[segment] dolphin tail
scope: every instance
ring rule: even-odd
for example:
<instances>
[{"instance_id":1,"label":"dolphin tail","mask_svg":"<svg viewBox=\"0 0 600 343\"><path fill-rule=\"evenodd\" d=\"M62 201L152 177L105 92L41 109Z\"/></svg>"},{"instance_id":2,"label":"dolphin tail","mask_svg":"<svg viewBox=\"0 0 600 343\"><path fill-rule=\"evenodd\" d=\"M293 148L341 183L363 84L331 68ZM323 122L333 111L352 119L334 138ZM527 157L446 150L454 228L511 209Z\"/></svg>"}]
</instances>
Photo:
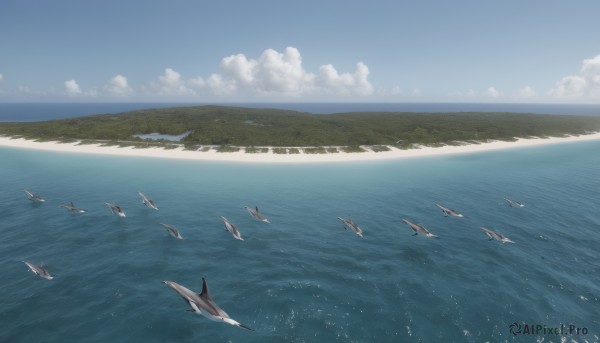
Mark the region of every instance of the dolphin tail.
<instances>
[{"instance_id":1,"label":"dolphin tail","mask_svg":"<svg viewBox=\"0 0 600 343\"><path fill-rule=\"evenodd\" d=\"M216 317L226 323L251 331L256 331L248 326L238 322L237 321L227 317L223 317L219 316L221 317Z\"/></svg>"},{"instance_id":2,"label":"dolphin tail","mask_svg":"<svg viewBox=\"0 0 600 343\"><path fill-rule=\"evenodd\" d=\"M255 330L241 323L239 323L235 324L235 325L243 329L251 331L255 331Z\"/></svg>"}]
</instances>

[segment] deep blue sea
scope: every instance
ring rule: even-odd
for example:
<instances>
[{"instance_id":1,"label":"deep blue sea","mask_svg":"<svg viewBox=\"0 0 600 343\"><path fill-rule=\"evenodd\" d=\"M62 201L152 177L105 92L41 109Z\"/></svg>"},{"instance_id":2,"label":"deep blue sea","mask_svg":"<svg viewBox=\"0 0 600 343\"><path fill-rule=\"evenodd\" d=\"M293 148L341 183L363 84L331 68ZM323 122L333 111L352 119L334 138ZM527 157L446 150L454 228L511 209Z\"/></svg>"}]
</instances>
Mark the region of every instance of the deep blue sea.
<instances>
[{"instance_id":1,"label":"deep blue sea","mask_svg":"<svg viewBox=\"0 0 600 343\"><path fill-rule=\"evenodd\" d=\"M460 155L377 162L284 165L228 163L51 153L0 147L0 342L600 342L600 141ZM0 104L0 121L41 120L151 108L159 104ZM438 111L511 110L512 106L417 104L253 104L257 107L279 107L314 113L373 110L432 112ZM202 276L206 278L214 299L232 318L257 330L253 333L186 312L188 305L162 281L174 281L200 293ZM599 105L531 105L512 109L516 112L598 114ZM422 224L441 239L414 236L402 218ZM22 260L44 265L55 278L47 281L28 271ZM479 227L495 229L516 243L508 244L488 240ZM224 228L218 216L224 216L238 226L244 241L235 240ZM257 205L273 224L254 221L242 207ZM349 217L363 229L364 239L345 229L337 217ZM465 214L465 218L444 217L434 204L439 203ZM153 198L160 210L150 210L141 203L138 190ZM119 204L128 215L123 219L111 214L104 202ZM89 212L74 215L59 206L72 201ZM185 239L171 238L159 223L174 225ZM46 198L46 203L34 204L26 198L25 188ZM513 209L504 203L506 196L521 201L526 207ZM563 325L565 336L542 332ZM529 335L531 324L543 331ZM569 325L581 332L569 334Z\"/></svg>"},{"instance_id":2,"label":"deep blue sea","mask_svg":"<svg viewBox=\"0 0 600 343\"><path fill-rule=\"evenodd\" d=\"M600 342L600 141L471 154L379 162L289 165L225 163L52 153L0 147L0 342ZM214 300L234 319L257 330L252 332L186 312L188 306L163 280L174 281L200 293L202 276L206 278ZM531 324L549 327L579 327L580 335L523 334ZM55 278L47 281L29 272L21 260L42 263ZM414 236L402 218L421 223L441 239ZM488 240L479 227L495 229L516 242L510 245ZM364 230L364 239L343 228L336 216L349 217ZM238 241L222 228L221 214L237 225L245 241ZM254 221L243 207L257 205L273 224ZM444 217L434 204L440 203L465 214L465 218ZM138 190L153 198L160 210L150 210L141 203ZM171 224L180 230L184 240L171 238L159 223ZM128 214L124 219L112 214L103 202L119 204ZM72 201L89 212L74 215L59 206ZM34 204L25 197L24 188L45 197L46 203ZM526 207L516 209L503 203L506 196L522 201ZM512 335L510 324L521 324L521 333Z\"/></svg>"}]
</instances>

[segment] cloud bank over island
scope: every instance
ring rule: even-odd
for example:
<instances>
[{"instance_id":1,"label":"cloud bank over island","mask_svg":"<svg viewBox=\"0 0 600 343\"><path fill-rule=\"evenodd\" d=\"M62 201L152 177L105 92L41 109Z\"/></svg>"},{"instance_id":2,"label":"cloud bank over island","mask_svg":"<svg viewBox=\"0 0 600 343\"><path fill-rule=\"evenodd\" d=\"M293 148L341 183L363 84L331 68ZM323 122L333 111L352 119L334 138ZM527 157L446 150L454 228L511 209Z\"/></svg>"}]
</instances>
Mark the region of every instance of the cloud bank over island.
<instances>
[{"instance_id":1,"label":"cloud bank over island","mask_svg":"<svg viewBox=\"0 0 600 343\"><path fill-rule=\"evenodd\" d=\"M310 72L304 69L301 55L299 50L293 47L287 47L282 53L272 49L266 49L257 59L249 58L244 54L240 53L222 58L220 65L222 73L214 73L206 77L199 76L188 80L184 79L180 73L170 68L166 68L163 75L143 90L148 92L164 95L201 95L205 94L221 96L226 95L276 97L295 99L323 94L339 97L369 96L374 93L374 88L368 80L369 72L368 66L362 62L357 62L355 72L339 73L332 64L322 65L317 73Z\"/></svg>"},{"instance_id":2,"label":"cloud bank over island","mask_svg":"<svg viewBox=\"0 0 600 343\"><path fill-rule=\"evenodd\" d=\"M491 82L489 87L463 90L450 90L444 94L430 94L426 87L410 85L376 88L369 79L371 71L364 61L357 61L353 71L340 71L332 64L323 64L314 70L306 70L300 50L289 46L281 51L266 49L256 57L250 57L243 53L232 54L221 58L216 71L205 75L184 75L168 65L161 74L145 78L132 85L124 74L120 73L111 77L99 86L83 87L79 84L76 77L64 81L61 87L55 87L45 90L37 90L25 85L20 85L12 90L7 88L6 74L0 73L0 99L58 99L83 101L138 100L169 101L222 101L226 102L247 101L399 101L515 102L600 102L600 54L583 60L578 73L561 77L552 85L538 91L522 80L517 81L522 85L513 89L502 89Z\"/></svg>"},{"instance_id":3,"label":"cloud bank over island","mask_svg":"<svg viewBox=\"0 0 600 343\"><path fill-rule=\"evenodd\" d=\"M265 50L256 58L250 58L241 53L223 57L219 65L220 71L206 76L185 77L179 71L167 66L161 75L156 76L152 81L141 83L137 90L130 86L128 78L121 74L114 76L104 86L83 90L75 79L66 80L63 85L63 91L58 93L70 98L77 97L90 99L141 98L180 100L226 99L253 98L257 97L262 100L300 100L308 98L328 98L354 100L358 97L366 98L376 92L369 80L369 68L364 62L357 62L355 70L351 72L340 72L331 64L322 64L317 72L307 71L303 66L300 51L293 47L286 47L282 53L272 49Z\"/></svg>"}]
</instances>

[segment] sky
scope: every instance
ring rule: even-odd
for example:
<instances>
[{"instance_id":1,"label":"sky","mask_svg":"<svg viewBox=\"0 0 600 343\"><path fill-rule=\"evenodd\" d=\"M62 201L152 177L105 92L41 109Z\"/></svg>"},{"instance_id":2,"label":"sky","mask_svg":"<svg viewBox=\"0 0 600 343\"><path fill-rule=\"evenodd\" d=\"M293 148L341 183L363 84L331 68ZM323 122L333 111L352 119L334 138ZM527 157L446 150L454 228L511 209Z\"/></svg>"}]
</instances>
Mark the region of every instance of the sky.
<instances>
[{"instance_id":1,"label":"sky","mask_svg":"<svg viewBox=\"0 0 600 343\"><path fill-rule=\"evenodd\" d=\"M372 0L366 1L344 0L236 0L192 1L130 0L1 0L0 5L0 102L358 102L468 102L519 103L600 103L600 0L452 0Z\"/></svg>"}]
</instances>

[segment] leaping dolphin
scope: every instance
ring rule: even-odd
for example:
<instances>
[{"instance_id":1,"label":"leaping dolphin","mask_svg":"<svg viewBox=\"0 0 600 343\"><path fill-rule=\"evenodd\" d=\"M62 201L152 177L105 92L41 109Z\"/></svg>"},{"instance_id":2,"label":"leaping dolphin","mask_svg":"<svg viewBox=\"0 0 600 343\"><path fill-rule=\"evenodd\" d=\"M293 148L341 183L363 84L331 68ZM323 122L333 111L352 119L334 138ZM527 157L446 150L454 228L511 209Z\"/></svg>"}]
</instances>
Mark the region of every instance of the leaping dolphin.
<instances>
[{"instance_id":1,"label":"leaping dolphin","mask_svg":"<svg viewBox=\"0 0 600 343\"><path fill-rule=\"evenodd\" d=\"M45 199L40 196L37 195L27 190L24 190L27 195L28 199L35 202L45 202Z\"/></svg>"},{"instance_id":2,"label":"leaping dolphin","mask_svg":"<svg viewBox=\"0 0 600 343\"><path fill-rule=\"evenodd\" d=\"M78 213L82 213L86 212L86 210L81 208L75 207L72 201L69 205L64 204L60 206L66 209L71 212Z\"/></svg>"},{"instance_id":3,"label":"leaping dolphin","mask_svg":"<svg viewBox=\"0 0 600 343\"><path fill-rule=\"evenodd\" d=\"M158 208L155 204L153 200L149 198L141 192L138 192L138 193L142 199L142 203L146 205L148 207L153 209L158 210Z\"/></svg>"},{"instance_id":4,"label":"leaping dolphin","mask_svg":"<svg viewBox=\"0 0 600 343\"><path fill-rule=\"evenodd\" d=\"M270 223L270 221L263 215L259 211L258 207L256 206L255 205L255 209L253 209L247 206L245 206L245 208L252 217L266 223Z\"/></svg>"},{"instance_id":5,"label":"leaping dolphin","mask_svg":"<svg viewBox=\"0 0 600 343\"><path fill-rule=\"evenodd\" d=\"M43 278L50 280L52 280L54 277L50 275L48 271L44 268L42 266L38 266L32 263L25 261L21 261L26 264L31 271L35 274Z\"/></svg>"},{"instance_id":6,"label":"leaping dolphin","mask_svg":"<svg viewBox=\"0 0 600 343\"><path fill-rule=\"evenodd\" d=\"M484 227L480 227L484 232L490 239L491 240L495 239L503 243L515 243L503 235L490 229Z\"/></svg>"},{"instance_id":7,"label":"leaping dolphin","mask_svg":"<svg viewBox=\"0 0 600 343\"><path fill-rule=\"evenodd\" d=\"M116 205L109 203L105 203L111 210L113 214L117 215L125 219L126 215L122 208Z\"/></svg>"},{"instance_id":8,"label":"leaping dolphin","mask_svg":"<svg viewBox=\"0 0 600 343\"><path fill-rule=\"evenodd\" d=\"M233 236L235 238L243 241L243 239L240 234L240 233L235 225L234 225L225 218L226 217L220 216L220 219L224 222L225 228L225 230L230 232Z\"/></svg>"},{"instance_id":9,"label":"leaping dolphin","mask_svg":"<svg viewBox=\"0 0 600 343\"><path fill-rule=\"evenodd\" d=\"M525 206L524 204L520 203L520 202L513 199L506 198L504 199L508 204L509 206L514 207L521 207L521 208Z\"/></svg>"},{"instance_id":10,"label":"leaping dolphin","mask_svg":"<svg viewBox=\"0 0 600 343\"><path fill-rule=\"evenodd\" d=\"M253 329L230 318L228 314L224 311L212 300L204 276L202 279L203 282L201 294L197 294L183 286L171 281L163 281L163 283L173 288L184 300L191 307L187 311L205 316L207 318L214 321L224 322L247 330L254 331Z\"/></svg>"},{"instance_id":11,"label":"leaping dolphin","mask_svg":"<svg viewBox=\"0 0 600 343\"><path fill-rule=\"evenodd\" d=\"M167 231L170 235L174 237L179 239L183 239L183 238L179 231L174 227L170 225L162 223L160 223Z\"/></svg>"},{"instance_id":12,"label":"leaping dolphin","mask_svg":"<svg viewBox=\"0 0 600 343\"><path fill-rule=\"evenodd\" d=\"M348 228L354 231L357 236L363 237L362 232L362 230L358 227L359 226L351 221L353 220L348 219L340 218L342 217L337 217L339 220L343 222L345 229Z\"/></svg>"},{"instance_id":13,"label":"leaping dolphin","mask_svg":"<svg viewBox=\"0 0 600 343\"><path fill-rule=\"evenodd\" d=\"M450 214L450 216L459 217L461 218L464 217L463 215L454 210L443 206L438 204L436 204L437 207L441 209L444 214L444 216L448 217Z\"/></svg>"},{"instance_id":14,"label":"leaping dolphin","mask_svg":"<svg viewBox=\"0 0 600 343\"><path fill-rule=\"evenodd\" d=\"M420 232L424 233L427 237L432 238L432 237L436 238L440 238L438 236L433 234L430 232L424 227L422 225L416 224L404 219L401 219L415 232L413 236L416 236Z\"/></svg>"}]
</instances>

